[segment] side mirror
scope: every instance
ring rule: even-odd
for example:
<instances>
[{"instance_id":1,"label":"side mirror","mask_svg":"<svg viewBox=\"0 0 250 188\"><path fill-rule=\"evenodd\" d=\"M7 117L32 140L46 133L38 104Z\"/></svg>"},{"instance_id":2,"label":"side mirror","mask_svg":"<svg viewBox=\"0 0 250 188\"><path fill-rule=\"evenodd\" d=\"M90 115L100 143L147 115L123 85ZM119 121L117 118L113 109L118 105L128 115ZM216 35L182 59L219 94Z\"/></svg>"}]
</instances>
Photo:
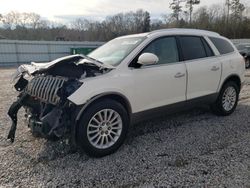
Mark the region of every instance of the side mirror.
<instances>
[{"instance_id":1,"label":"side mirror","mask_svg":"<svg viewBox=\"0 0 250 188\"><path fill-rule=\"evenodd\" d=\"M159 59L155 54L151 53L144 53L140 55L138 59L137 63L143 65L149 65L156 64L159 60Z\"/></svg>"}]
</instances>

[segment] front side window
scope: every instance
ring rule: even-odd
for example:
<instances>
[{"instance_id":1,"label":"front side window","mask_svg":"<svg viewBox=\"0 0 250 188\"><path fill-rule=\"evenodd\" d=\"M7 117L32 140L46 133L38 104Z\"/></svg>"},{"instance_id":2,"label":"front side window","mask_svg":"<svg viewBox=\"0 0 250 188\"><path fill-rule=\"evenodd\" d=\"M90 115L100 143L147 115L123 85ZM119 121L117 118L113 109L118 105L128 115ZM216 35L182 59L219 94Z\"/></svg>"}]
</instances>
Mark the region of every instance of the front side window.
<instances>
[{"instance_id":1,"label":"front side window","mask_svg":"<svg viewBox=\"0 0 250 188\"><path fill-rule=\"evenodd\" d=\"M144 53L152 53L156 55L159 59L159 62L156 64L164 64L177 62L179 61L178 50L175 37L163 37L165 38L161 38L157 39L149 44L142 52L141 54Z\"/></svg>"},{"instance_id":2,"label":"front side window","mask_svg":"<svg viewBox=\"0 0 250 188\"><path fill-rule=\"evenodd\" d=\"M209 38L213 43L218 50L220 54L225 54L230 53L234 51L234 49L231 44L227 41L223 39L220 38L210 37Z\"/></svg>"},{"instance_id":3,"label":"front side window","mask_svg":"<svg viewBox=\"0 0 250 188\"><path fill-rule=\"evenodd\" d=\"M190 36L181 36L180 38L180 42L183 55L184 60L190 60L202 58L207 57L206 51L203 44L201 39L200 37Z\"/></svg>"}]
</instances>

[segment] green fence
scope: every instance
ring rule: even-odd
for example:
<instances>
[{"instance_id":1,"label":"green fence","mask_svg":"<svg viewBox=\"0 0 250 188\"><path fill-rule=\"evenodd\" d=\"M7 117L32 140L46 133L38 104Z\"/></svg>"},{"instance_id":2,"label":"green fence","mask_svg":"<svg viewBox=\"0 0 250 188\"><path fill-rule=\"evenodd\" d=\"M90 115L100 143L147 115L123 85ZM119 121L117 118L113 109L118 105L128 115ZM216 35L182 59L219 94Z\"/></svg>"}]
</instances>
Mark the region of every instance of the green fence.
<instances>
[{"instance_id":1,"label":"green fence","mask_svg":"<svg viewBox=\"0 0 250 188\"><path fill-rule=\"evenodd\" d=\"M88 54L97 48L98 47L87 47L83 48L71 48L71 53L72 55L76 54L80 54L87 55Z\"/></svg>"}]
</instances>

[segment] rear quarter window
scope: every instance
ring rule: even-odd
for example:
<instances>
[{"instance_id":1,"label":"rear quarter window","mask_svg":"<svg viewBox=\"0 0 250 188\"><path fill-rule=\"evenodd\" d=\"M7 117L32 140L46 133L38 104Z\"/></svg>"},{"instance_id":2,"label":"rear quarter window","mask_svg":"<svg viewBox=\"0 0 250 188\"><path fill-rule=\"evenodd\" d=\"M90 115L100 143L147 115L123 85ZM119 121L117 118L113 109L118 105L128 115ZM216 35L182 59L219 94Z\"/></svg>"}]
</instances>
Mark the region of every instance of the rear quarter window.
<instances>
[{"instance_id":1,"label":"rear quarter window","mask_svg":"<svg viewBox=\"0 0 250 188\"><path fill-rule=\"evenodd\" d=\"M210 37L209 38L213 43L218 50L220 54L225 54L229 53L234 52L234 48L232 46L229 42L225 40L220 38Z\"/></svg>"}]
</instances>

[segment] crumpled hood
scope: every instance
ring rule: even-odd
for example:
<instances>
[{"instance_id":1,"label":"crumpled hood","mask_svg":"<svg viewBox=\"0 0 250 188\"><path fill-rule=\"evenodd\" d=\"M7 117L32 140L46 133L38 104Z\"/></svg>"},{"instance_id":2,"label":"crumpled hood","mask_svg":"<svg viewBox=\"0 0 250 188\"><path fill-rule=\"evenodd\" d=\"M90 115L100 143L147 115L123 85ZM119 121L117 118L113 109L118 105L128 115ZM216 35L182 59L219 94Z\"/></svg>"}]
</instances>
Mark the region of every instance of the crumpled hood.
<instances>
[{"instance_id":1,"label":"crumpled hood","mask_svg":"<svg viewBox=\"0 0 250 188\"><path fill-rule=\"evenodd\" d=\"M12 76L12 80L14 80L23 75L23 76L27 74L30 76L38 71L43 71L48 69L52 67L57 64L59 64L71 59L75 58L79 58L78 64L91 63L102 69L103 68L112 69L116 68L114 66L107 64L101 62L84 55L77 54L75 55L71 55L60 58L57 59L50 62L40 63L31 62L31 64L24 64L19 66L16 71Z\"/></svg>"}]
</instances>

